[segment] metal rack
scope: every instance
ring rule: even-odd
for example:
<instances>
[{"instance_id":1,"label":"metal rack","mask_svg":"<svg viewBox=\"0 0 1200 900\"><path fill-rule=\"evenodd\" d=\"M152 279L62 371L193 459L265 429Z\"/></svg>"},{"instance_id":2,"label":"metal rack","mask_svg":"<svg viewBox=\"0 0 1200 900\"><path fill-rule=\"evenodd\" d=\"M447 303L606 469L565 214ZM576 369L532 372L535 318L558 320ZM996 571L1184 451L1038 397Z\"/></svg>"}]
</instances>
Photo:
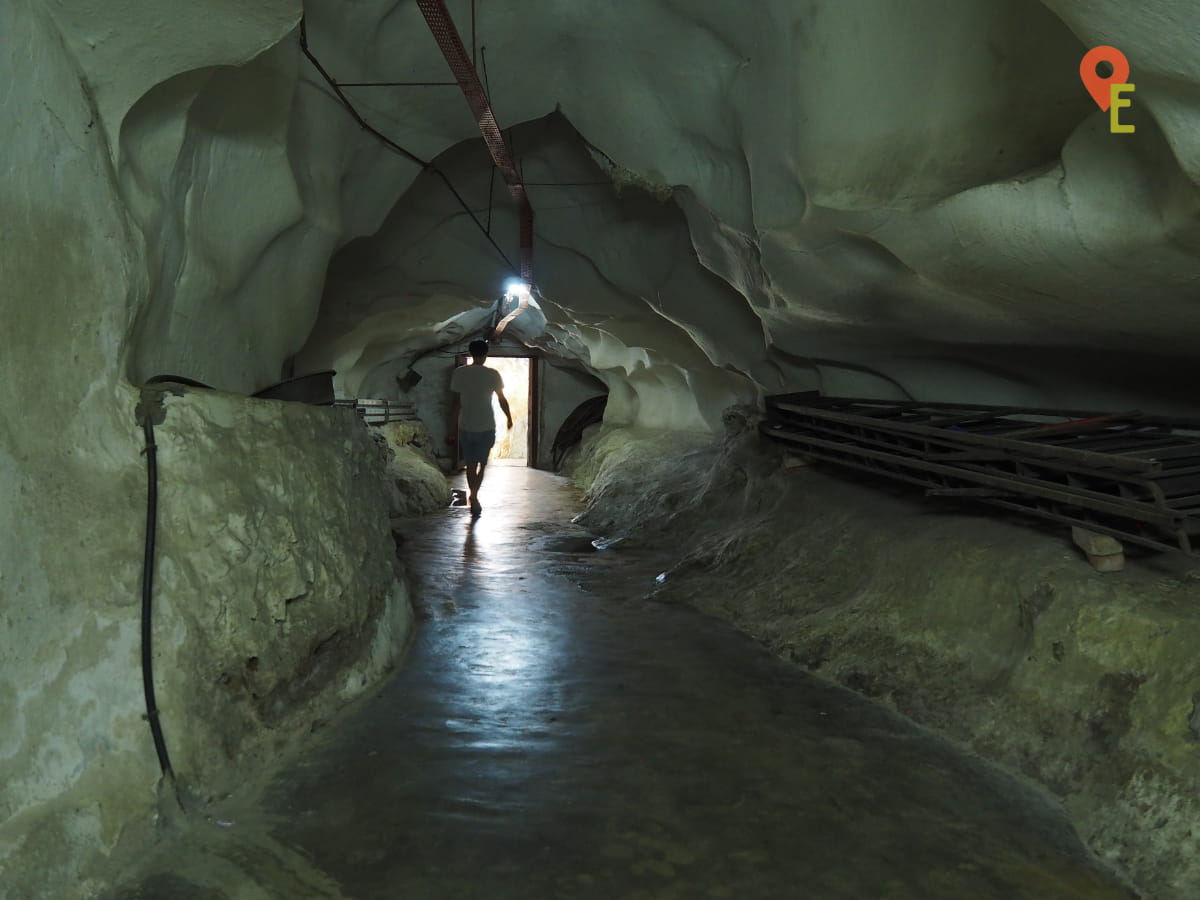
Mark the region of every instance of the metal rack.
<instances>
[{"instance_id":1,"label":"metal rack","mask_svg":"<svg viewBox=\"0 0 1200 900\"><path fill-rule=\"evenodd\" d=\"M1200 534L1200 421L1145 415L1137 411L1115 413L942 403L901 402L827 397L811 392L768 397L761 433L801 455L923 486L927 495L967 497L1056 522L1078 526L1144 546L1193 554Z\"/></svg>"},{"instance_id":2,"label":"metal rack","mask_svg":"<svg viewBox=\"0 0 1200 900\"><path fill-rule=\"evenodd\" d=\"M350 399L348 400L334 400L334 407L354 409L367 425L378 425L400 421L420 421L412 401L391 401L384 399Z\"/></svg>"}]
</instances>

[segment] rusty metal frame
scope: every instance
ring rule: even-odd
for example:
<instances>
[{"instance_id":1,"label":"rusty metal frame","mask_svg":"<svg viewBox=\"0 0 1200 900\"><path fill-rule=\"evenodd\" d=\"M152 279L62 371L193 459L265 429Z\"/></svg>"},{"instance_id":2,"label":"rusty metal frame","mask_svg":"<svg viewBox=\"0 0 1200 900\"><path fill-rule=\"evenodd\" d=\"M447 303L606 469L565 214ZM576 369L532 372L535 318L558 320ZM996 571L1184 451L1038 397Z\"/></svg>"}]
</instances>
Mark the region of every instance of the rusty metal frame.
<instances>
[{"instance_id":1,"label":"rusty metal frame","mask_svg":"<svg viewBox=\"0 0 1200 900\"><path fill-rule=\"evenodd\" d=\"M520 257L520 273L523 280L531 283L533 276L533 233L534 213L510 149L497 123L490 100L444 0L417 0L417 4L461 89L483 137L496 168L500 171L518 208Z\"/></svg>"},{"instance_id":2,"label":"rusty metal frame","mask_svg":"<svg viewBox=\"0 0 1200 900\"><path fill-rule=\"evenodd\" d=\"M1200 431L1200 421L1143 415L1137 412L1115 413L829 398L809 393L767 398L768 419L761 427L762 434L805 456L923 486L928 496L960 496L1066 524L1081 525L1140 545L1191 553L1200 536L1200 436L1179 431Z\"/></svg>"}]
</instances>

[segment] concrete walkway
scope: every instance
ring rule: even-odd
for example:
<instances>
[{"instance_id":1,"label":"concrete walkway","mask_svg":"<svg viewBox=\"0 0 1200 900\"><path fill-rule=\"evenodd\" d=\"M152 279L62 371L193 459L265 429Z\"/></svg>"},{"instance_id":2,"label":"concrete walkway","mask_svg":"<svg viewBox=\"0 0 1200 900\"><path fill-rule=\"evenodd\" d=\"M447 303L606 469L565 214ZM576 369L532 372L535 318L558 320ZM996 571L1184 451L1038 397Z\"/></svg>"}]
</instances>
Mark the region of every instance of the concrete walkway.
<instances>
[{"instance_id":1,"label":"concrete walkway","mask_svg":"<svg viewBox=\"0 0 1200 900\"><path fill-rule=\"evenodd\" d=\"M258 790L224 804L231 828L200 822L158 855L138 885L118 894L122 900L213 898L488 898L740 898L1034 900L1132 897L1090 859L1067 823L1043 796L881 708L776 659L725 624L685 610L635 599L653 581L654 562L616 550L596 551L570 519L578 511L572 491L557 477L526 469L495 467L483 488L484 514L472 527L464 511L450 510L406 526L401 550L421 588L418 629L404 665L378 694L317 735L305 753Z\"/></svg>"}]
</instances>

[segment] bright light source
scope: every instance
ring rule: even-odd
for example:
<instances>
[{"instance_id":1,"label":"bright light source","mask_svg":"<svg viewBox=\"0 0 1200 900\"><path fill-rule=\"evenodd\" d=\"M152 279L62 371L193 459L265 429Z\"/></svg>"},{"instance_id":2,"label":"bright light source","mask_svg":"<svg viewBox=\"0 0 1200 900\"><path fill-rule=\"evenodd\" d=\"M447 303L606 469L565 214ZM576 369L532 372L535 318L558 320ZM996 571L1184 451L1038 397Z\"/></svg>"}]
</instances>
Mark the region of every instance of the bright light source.
<instances>
[{"instance_id":1,"label":"bright light source","mask_svg":"<svg viewBox=\"0 0 1200 900\"><path fill-rule=\"evenodd\" d=\"M496 325L493 335L498 338L504 331L510 323L529 308L540 309L532 294L532 288L530 284L518 279L510 279L505 285L504 308L508 309L508 302L516 302L516 307L511 309ZM544 318L541 326L544 327Z\"/></svg>"}]
</instances>

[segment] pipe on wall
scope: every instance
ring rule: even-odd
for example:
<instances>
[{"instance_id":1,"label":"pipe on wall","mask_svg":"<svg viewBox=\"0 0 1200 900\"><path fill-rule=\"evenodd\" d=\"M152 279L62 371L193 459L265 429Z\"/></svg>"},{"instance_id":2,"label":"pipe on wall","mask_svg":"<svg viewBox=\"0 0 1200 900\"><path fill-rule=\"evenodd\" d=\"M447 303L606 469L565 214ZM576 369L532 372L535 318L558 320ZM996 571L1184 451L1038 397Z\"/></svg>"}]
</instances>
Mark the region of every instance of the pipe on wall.
<instances>
[{"instance_id":1,"label":"pipe on wall","mask_svg":"<svg viewBox=\"0 0 1200 900\"><path fill-rule=\"evenodd\" d=\"M163 776L173 784L175 780L160 721L154 690L152 641L153 579L156 539L157 503L157 465L155 436L151 414L147 411L142 412L142 425L145 438L145 449L147 476L147 505L143 563L141 616L141 662L146 709L146 717L150 727L157 756Z\"/></svg>"}]
</instances>

